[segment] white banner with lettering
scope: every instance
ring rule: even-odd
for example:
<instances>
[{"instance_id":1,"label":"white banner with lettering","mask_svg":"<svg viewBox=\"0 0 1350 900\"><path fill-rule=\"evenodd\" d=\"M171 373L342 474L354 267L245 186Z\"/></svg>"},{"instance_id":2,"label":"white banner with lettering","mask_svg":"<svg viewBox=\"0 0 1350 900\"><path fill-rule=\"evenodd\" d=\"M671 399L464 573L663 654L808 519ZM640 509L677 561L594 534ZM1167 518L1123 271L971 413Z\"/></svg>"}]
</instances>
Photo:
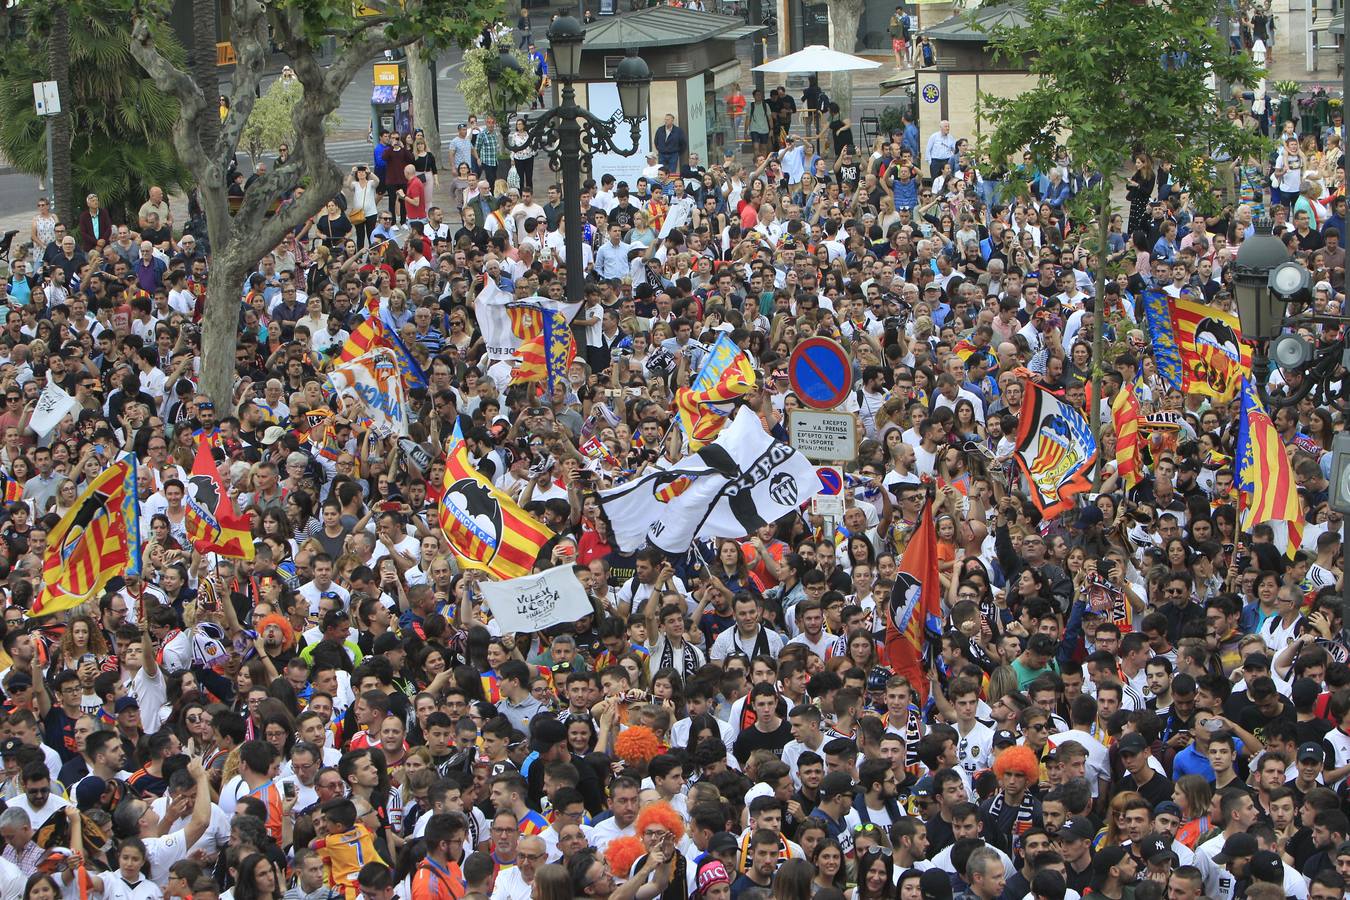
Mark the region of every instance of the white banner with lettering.
<instances>
[{"instance_id":1,"label":"white banner with lettering","mask_svg":"<svg viewBox=\"0 0 1350 900\"><path fill-rule=\"evenodd\" d=\"M575 575L571 563L539 573L498 582L485 582L480 585L483 596L487 604L503 633L527 633L541 630L553 625L575 621L594 612L586 591Z\"/></svg>"}]
</instances>

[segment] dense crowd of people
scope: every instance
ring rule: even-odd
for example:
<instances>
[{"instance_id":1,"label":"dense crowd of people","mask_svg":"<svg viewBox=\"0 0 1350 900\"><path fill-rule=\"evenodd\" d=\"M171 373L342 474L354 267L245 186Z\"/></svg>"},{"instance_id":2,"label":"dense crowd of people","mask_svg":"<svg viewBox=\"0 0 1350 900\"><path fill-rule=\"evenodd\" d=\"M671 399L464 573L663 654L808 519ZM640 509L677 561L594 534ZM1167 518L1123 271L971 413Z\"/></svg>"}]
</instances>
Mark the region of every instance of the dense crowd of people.
<instances>
[{"instance_id":1,"label":"dense crowd of people","mask_svg":"<svg viewBox=\"0 0 1350 900\"><path fill-rule=\"evenodd\" d=\"M1299 387L1300 372L1276 372L1274 424L1292 457L1305 522L1293 548L1268 524L1238 527L1236 403L1177 390L1161 379L1143 323L1141 295L1155 289L1231 311L1234 256L1260 213L1314 273L1317 311L1342 309L1345 229L1339 134L1284 131L1276 157L1227 163L1222 211L1204 216L1169 167L1140 153L1106 261L1083 242L1068 199L1090 177L1067 159L987 174L949 125L922 137L913 123L860 149L851 124L813 82L801 102L820 112L819 133L804 131L784 88L727 103L750 152L704 161L669 115L638 178L595 172L570 210L528 145L490 116L458 125L441 155L419 134L378 134L371 164L353 167L346 191L262 260L240 291L235 393L211 398L197 390L201 317L211 259L157 187L129 221L115 221L91 194L77 222L61 222L41 200L27 243L15 250L0 341L3 617L0 900L75 898L234 900L567 900L571 898L754 900L1162 900L1341 900L1350 882L1350 651L1343 640L1341 515L1329 506L1330 446L1344 424L1338 411L1277 401ZM840 522L804 513L674 553L619 548L596 493L677 463L685 453L673 400L724 336L747 354L758 380L742 400L781 441L797 407L786 364L795 345L815 335L840 341L855 365L855 385L838 408L855 416L859 451L847 465ZM534 566L572 565L594 612L536 633L506 633L437 521L446 445L458 430L478 471L550 530ZM143 541L141 575L118 578L82 608L33 618L49 534L121 452L135 454ZM1010 458L1031 382L1084 410L1094 329L1113 350L1103 389L1102 484L1069 511L1043 517ZM325 373L367 315L378 315L427 375L409 394L412 424L401 442L325 391ZM565 382L513 384L517 358L487 348L475 299L490 286L518 298L580 302ZM942 612L919 683L895 671L884 635L904 552L926 514L935 525ZM184 500L202 440L253 540L252 559L194 549ZM1130 490L1116 472L1109 399L1124 387L1142 401L1146 472ZM29 425L49 381L75 397L79 410L43 437ZM584 297L564 297L570 265L585 269ZM583 227L583 258L568 259L563 233ZM1121 272L1097 296L1099 267ZM1003 200L1014 181L1031 199Z\"/></svg>"}]
</instances>

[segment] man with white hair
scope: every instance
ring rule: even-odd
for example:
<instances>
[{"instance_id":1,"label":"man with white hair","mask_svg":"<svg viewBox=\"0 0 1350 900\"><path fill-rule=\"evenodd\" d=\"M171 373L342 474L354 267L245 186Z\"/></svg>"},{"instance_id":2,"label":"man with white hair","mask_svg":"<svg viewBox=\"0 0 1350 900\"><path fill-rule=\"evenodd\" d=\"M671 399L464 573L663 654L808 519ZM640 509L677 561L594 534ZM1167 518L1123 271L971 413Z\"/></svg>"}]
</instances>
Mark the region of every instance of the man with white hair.
<instances>
[{"instance_id":1,"label":"man with white hair","mask_svg":"<svg viewBox=\"0 0 1350 900\"><path fill-rule=\"evenodd\" d=\"M941 174L945 165L951 164L955 170L956 162L956 138L950 134L950 122L944 119L939 124L939 130L930 135L926 144L924 156L928 160L930 176L934 178Z\"/></svg>"},{"instance_id":2,"label":"man with white hair","mask_svg":"<svg viewBox=\"0 0 1350 900\"><path fill-rule=\"evenodd\" d=\"M17 866L24 876L32 875L45 855L45 851L33 841L34 831L29 816L23 809L11 807L0 813L0 835L4 844L0 857Z\"/></svg>"},{"instance_id":3,"label":"man with white hair","mask_svg":"<svg viewBox=\"0 0 1350 900\"><path fill-rule=\"evenodd\" d=\"M150 241L146 240L141 242L139 250L139 257L133 267L138 287L147 293L153 293L163 286L163 277L167 269L167 263L156 255L154 246Z\"/></svg>"}]
</instances>

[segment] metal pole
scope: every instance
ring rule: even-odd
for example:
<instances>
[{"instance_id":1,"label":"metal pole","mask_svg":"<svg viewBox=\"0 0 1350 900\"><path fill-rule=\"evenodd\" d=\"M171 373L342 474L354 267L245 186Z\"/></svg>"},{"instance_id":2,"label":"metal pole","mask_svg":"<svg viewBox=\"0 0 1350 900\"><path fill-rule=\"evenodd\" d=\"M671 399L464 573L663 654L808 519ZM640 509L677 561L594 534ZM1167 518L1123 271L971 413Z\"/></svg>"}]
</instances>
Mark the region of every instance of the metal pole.
<instances>
[{"instance_id":1,"label":"metal pole","mask_svg":"<svg viewBox=\"0 0 1350 900\"><path fill-rule=\"evenodd\" d=\"M752 66L756 67L765 63L764 42L762 35L756 34L751 36L752 44ZM750 26L759 26L763 24L763 15L762 0L748 0L748 17ZM753 72L755 88L761 91L765 91L765 78L763 72Z\"/></svg>"},{"instance_id":2,"label":"metal pole","mask_svg":"<svg viewBox=\"0 0 1350 900\"><path fill-rule=\"evenodd\" d=\"M45 129L46 157L46 184L49 201L49 209L55 210L54 174L53 163L54 154L52 121L51 117L47 115Z\"/></svg>"},{"instance_id":3,"label":"metal pole","mask_svg":"<svg viewBox=\"0 0 1350 900\"><path fill-rule=\"evenodd\" d=\"M431 95L433 110L433 119L438 139L441 134L441 124L439 106L438 73L438 56L433 52L432 58L428 62L430 69ZM439 156L440 147L434 147L431 151Z\"/></svg>"},{"instance_id":4,"label":"metal pole","mask_svg":"<svg viewBox=\"0 0 1350 900\"><path fill-rule=\"evenodd\" d=\"M1350 640L1350 578L1343 577L1342 594L1342 640ZM1350 516L1343 517L1342 530L1343 549L1341 553L1350 555L1346 548L1350 548Z\"/></svg>"},{"instance_id":5,"label":"metal pole","mask_svg":"<svg viewBox=\"0 0 1350 900\"><path fill-rule=\"evenodd\" d=\"M1219 0L1218 7L1218 31L1226 50L1226 55L1231 55L1233 51L1230 33L1230 9L1229 0ZM1221 114L1229 99L1228 95L1229 91L1228 86L1221 76L1216 75L1216 93Z\"/></svg>"},{"instance_id":6,"label":"metal pole","mask_svg":"<svg viewBox=\"0 0 1350 900\"><path fill-rule=\"evenodd\" d=\"M558 113L559 158L562 181L562 197L565 214L566 294L569 302L582 301L584 280L584 260L582 246L583 229L580 205L581 185L580 160L580 126L577 119L580 112L575 103L575 91L572 81L566 79L562 84L561 104Z\"/></svg>"}]
</instances>

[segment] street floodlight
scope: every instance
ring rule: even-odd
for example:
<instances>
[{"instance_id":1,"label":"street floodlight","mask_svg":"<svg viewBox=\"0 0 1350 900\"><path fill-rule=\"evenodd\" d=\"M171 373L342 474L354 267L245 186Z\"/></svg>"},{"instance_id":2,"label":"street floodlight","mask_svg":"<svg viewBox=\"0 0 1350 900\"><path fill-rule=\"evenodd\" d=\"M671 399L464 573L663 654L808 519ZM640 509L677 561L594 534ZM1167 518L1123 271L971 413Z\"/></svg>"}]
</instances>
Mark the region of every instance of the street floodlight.
<instances>
[{"instance_id":1,"label":"street floodlight","mask_svg":"<svg viewBox=\"0 0 1350 900\"><path fill-rule=\"evenodd\" d=\"M1308 269L1297 261L1289 260L1277 266L1271 271L1268 282L1271 292L1284 302L1307 302L1311 300L1312 276Z\"/></svg>"}]
</instances>

